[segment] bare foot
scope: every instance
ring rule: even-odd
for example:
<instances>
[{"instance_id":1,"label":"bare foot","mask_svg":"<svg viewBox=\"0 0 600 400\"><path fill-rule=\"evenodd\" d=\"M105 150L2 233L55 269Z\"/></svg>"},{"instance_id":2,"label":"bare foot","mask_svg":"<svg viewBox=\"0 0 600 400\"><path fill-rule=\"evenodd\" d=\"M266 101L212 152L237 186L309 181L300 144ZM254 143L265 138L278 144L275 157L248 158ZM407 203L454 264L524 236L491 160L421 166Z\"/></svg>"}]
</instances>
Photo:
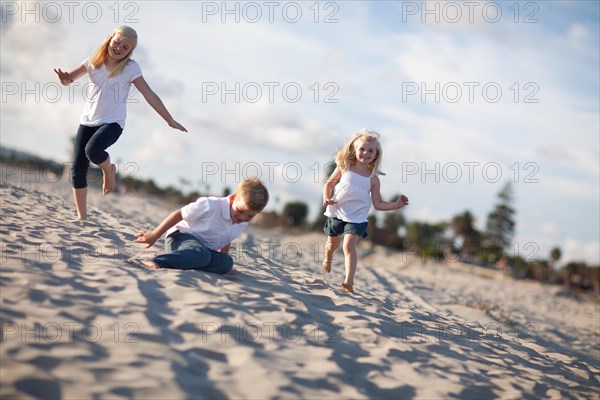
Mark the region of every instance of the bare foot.
<instances>
[{"instance_id":1,"label":"bare foot","mask_svg":"<svg viewBox=\"0 0 600 400\"><path fill-rule=\"evenodd\" d=\"M159 269L160 267L159 265L150 260L144 260L140 262L149 269Z\"/></svg>"},{"instance_id":2,"label":"bare foot","mask_svg":"<svg viewBox=\"0 0 600 400\"><path fill-rule=\"evenodd\" d=\"M115 187L116 183L116 168L115 164L110 164L110 173L106 174L105 172L103 175L103 194L106 195L113 191Z\"/></svg>"},{"instance_id":3,"label":"bare foot","mask_svg":"<svg viewBox=\"0 0 600 400\"><path fill-rule=\"evenodd\" d=\"M332 257L327 257L323 260L322 264L322 267L325 272L330 273L331 269L332 259Z\"/></svg>"},{"instance_id":4,"label":"bare foot","mask_svg":"<svg viewBox=\"0 0 600 400\"><path fill-rule=\"evenodd\" d=\"M342 289L342 290L347 292L349 293L353 293L353 286L343 282L341 283Z\"/></svg>"}]
</instances>

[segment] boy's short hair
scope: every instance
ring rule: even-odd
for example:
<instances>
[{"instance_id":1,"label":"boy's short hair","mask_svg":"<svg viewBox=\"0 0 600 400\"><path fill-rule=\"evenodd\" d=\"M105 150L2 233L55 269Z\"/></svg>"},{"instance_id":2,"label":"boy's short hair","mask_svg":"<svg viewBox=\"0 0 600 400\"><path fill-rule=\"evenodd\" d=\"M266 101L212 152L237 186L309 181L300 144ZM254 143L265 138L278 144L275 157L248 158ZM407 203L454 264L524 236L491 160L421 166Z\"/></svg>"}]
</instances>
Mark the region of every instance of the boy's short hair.
<instances>
[{"instance_id":1,"label":"boy's short hair","mask_svg":"<svg viewBox=\"0 0 600 400\"><path fill-rule=\"evenodd\" d=\"M235 192L236 196L243 201L246 206L251 210L257 212L261 212L267 204L269 199L269 194L267 189L263 183L259 178L250 178L242 181L238 186Z\"/></svg>"}]
</instances>

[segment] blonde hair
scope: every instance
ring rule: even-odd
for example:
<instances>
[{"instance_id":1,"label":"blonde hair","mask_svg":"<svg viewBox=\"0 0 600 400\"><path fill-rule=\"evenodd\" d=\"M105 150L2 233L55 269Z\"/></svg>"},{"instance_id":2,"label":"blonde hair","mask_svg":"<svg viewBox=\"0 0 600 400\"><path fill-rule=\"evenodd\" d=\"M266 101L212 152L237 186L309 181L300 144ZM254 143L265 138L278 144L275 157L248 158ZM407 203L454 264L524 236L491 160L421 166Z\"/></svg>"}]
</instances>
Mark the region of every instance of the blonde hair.
<instances>
[{"instance_id":1,"label":"blonde hair","mask_svg":"<svg viewBox=\"0 0 600 400\"><path fill-rule=\"evenodd\" d=\"M267 189L263 183L259 178L250 178L242 181L238 186L235 192L237 198L239 198L251 211L259 212L263 210L267 204L269 199L269 194Z\"/></svg>"},{"instance_id":2,"label":"blonde hair","mask_svg":"<svg viewBox=\"0 0 600 400\"><path fill-rule=\"evenodd\" d=\"M112 31L105 39L99 48L94 52L90 58L90 65L95 69L100 68L105 62L108 57L108 47L113 37L117 34L133 39L134 43L127 56L109 71L109 77L113 77L121 74L128 63L138 42L138 37L136 31L132 28L128 26L119 26Z\"/></svg>"},{"instance_id":3,"label":"blonde hair","mask_svg":"<svg viewBox=\"0 0 600 400\"><path fill-rule=\"evenodd\" d=\"M335 157L335 164L343 171L347 170L350 165L354 165L356 162L356 150L355 145L357 141L362 141L371 143L375 145L376 151L377 153L374 160L367 166L373 175L386 175L380 170L380 166L382 158L382 149L379 140L380 136L377 132L368 130L363 128L362 130L353 136L351 140L344 145L337 153Z\"/></svg>"}]
</instances>

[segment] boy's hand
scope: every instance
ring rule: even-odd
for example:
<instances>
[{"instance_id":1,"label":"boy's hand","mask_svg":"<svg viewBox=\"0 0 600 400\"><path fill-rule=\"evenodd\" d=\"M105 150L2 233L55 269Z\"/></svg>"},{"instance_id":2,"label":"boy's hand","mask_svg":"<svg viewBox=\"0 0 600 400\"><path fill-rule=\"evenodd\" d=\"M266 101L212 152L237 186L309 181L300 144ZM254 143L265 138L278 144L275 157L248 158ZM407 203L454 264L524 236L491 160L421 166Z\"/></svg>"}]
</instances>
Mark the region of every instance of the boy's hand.
<instances>
[{"instance_id":1,"label":"boy's hand","mask_svg":"<svg viewBox=\"0 0 600 400\"><path fill-rule=\"evenodd\" d=\"M405 195L401 195L398 199L397 202L400 207L401 208L407 205L409 200L408 199Z\"/></svg>"},{"instance_id":2,"label":"boy's hand","mask_svg":"<svg viewBox=\"0 0 600 400\"><path fill-rule=\"evenodd\" d=\"M230 247L231 243L229 243L219 249L218 252L225 254L228 254L230 250Z\"/></svg>"},{"instance_id":3,"label":"boy's hand","mask_svg":"<svg viewBox=\"0 0 600 400\"><path fill-rule=\"evenodd\" d=\"M137 239L133 242L144 244L148 244L144 248L149 248L155 243L158 238L155 236L153 232L140 231L137 235Z\"/></svg>"}]
</instances>

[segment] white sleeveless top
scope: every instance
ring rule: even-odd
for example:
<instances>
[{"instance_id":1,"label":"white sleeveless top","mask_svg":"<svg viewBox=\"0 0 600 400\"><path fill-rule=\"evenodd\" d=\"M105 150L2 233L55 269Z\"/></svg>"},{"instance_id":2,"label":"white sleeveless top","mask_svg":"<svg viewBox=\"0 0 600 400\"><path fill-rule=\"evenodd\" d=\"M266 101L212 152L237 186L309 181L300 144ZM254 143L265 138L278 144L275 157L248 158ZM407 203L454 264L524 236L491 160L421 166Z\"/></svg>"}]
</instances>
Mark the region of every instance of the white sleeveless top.
<instances>
[{"instance_id":1,"label":"white sleeveless top","mask_svg":"<svg viewBox=\"0 0 600 400\"><path fill-rule=\"evenodd\" d=\"M371 185L371 177L365 177L347 169L341 176L340 180L335 186L332 199L338 203L334 205L328 205L324 213L327 217L334 217L346 222L357 223L367 222L368 215L372 202L370 195Z\"/></svg>"}]
</instances>

